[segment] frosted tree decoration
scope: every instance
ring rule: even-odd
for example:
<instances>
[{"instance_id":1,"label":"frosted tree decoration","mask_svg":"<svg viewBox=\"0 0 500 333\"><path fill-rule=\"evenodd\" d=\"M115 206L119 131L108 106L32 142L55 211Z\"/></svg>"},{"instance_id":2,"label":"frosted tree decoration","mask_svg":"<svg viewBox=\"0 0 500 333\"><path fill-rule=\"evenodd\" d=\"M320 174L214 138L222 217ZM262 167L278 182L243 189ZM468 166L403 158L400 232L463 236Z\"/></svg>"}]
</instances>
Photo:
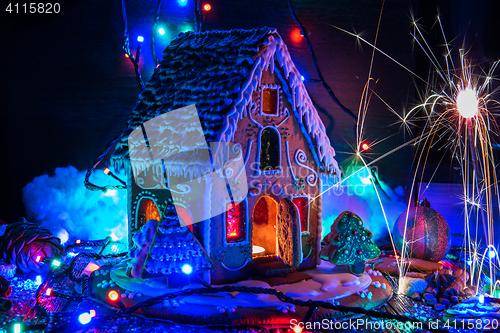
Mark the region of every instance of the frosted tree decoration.
<instances>
[{"instance_id":1,"label":"frosted tree decoration","mask_svg":"<svg viewBox=\"0 0 500 333\"><path fill-rule=\"evenodd\" d=\"M177 214L174 205L168 205L165 210L164 217L161 221L151 220L147 222L133 238L134 245L130 251L130 257L133 258L129 265L128 276L138 278L165 277L170 276L169 285L177 280L177 282L184 283L180 276L171 276L177 274L189 276L191 273L195 273L211 269L213 264L208 255L195 236L185 224L180 222L181 220Z\"/></svg>"},{"instance_id":2,"label":"frosted tree decoration","mask_svg":"<svg viewBox=\"0 0 500 333\"><path fill-rule=\"evenodd\" d=\"M339 215L331 227L330 233L326 235L323 241L326 245L321 250L320 255L321 259L327 260L336 265L349 265L350 272L357 275L363 274L365 270L365 261L377 258L380 254L378 247L371 241L372 233L363 227L363 222L359 216L349 211L345 211Z\"/></svg>"}]
</instances>

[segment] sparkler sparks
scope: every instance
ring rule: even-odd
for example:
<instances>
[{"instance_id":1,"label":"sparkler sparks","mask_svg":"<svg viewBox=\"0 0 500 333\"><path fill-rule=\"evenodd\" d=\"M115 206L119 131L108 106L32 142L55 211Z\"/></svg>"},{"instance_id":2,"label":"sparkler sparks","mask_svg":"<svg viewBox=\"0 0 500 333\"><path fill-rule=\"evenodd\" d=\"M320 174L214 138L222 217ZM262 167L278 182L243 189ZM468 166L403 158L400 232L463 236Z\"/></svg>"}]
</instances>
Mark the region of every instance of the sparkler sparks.
<instances>
[{"instance_id":1,"label":"sparkler sparks","mask_svg":"<svg viewBox=\"0 0 500 333\"><path fill-rule=\"evenodd\" d=\"M500 207L500 198L491 139L491 135L498 133L493 110L499 103L492 98L498 90L492 88L494 73L499 63L495 61L487 71L471 65L463 48L458 51L459 62L453 61L456 53L446 37L439 15L436 22L445 45L445 51L442 59L435 55L417 21L413 19L413 39L430 61L435 77L426 81L389 55L378 48L376 44L377 38L373 44L356 34L332 25L336 29L354 37L389 59L425 84L427 90L422 93L422 103L405 112L401 115L387 104L381 97L372 91L369 82L374 79L369 76L361 97L356 130L356 144L353 149L353 158L359 159L363 163L360 169L343 178L337 187L362 169L369 170L369 166L404 147L411 144L417 146L416 163L416 170L412 180L411 193L413 193L419 178L421 183L431 150L438 148L451 153L452 160L458 163L463 186L464 223L465 259L470 265L463 264L469 271L473 284L478 285L483 266L487 263L490 281L497 281L495 274L498 258L496 251L489 257L490 252L495 249L493 221L494 200ZM402 128L411 133L415 124L421 123L419 134L401 146L395 148L372 161L367 161L361 153L364 149L365 121L372 94L378 98L399 118ZM482 255L478 255L478 234L473 232L482 221L486 252ZM398 264L402 277L406 272L407 243L403 242L403 248ZM376 182L366 182L373 185L381 206L392 241L392 235L378 191ZM368 75L372 74L373 54ZM408 211L414 197L408 198ZM405 227L403 239L407 238Z\"/></svg>"}]
</instances>

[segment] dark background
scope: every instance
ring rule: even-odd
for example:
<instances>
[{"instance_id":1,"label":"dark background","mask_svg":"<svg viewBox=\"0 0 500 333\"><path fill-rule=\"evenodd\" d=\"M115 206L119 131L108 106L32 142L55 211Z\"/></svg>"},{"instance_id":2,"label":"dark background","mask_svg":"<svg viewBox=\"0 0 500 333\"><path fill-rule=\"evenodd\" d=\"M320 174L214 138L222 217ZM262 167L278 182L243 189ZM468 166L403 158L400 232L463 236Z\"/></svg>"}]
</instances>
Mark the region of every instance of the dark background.
<instances>
[{"instance_id":1,"label":"dark background","mask_svg":"<svg viewBox=\"0 0 500 333\"><path fill-rule=\"evenodd\" d=\"M123 30L121 0L61 0L64 14L58 15L23 15L4 12L8 1L2 1L0 21L0 69L2 85L0 91L0 218L9 221L23 215L22 188L36 176L52 172L57 167L72 165L81 170L88 168L112 138L122 130L140 92L132 65L122 52ZM464 45L473 59L486 67L500 57L498 1L448 0L386 0L384 6L377 44L379 48L422 77L427 77L430 67L429 59L412 43L411 13L429 33L426 37L438 56L444 52L435 19L439 8L447 37L457 48ZM363 87L367 82L372 49L329 24L359 33L370 42L374 42L383 0L293 0L296 13L309 32L324 77L342 103L353 112L357 113ZM311 56L304 39L296 36L298 27L293 20L286 0L207 0L213 9L205 14L203 30L269 26L277 28L287 44L296 66L306 79L317 79ZM374 91L400 114L420 101L416 88L425 89L425 85L417 84L409 73L381 54L376 52L372 74ZM355 149L354 120L342 111L328 96L322 84L307 82L306 86L326 126L339 162L344 165ZM369 107L366 125L366 141L373 142L394 135L371 148L367 158L373 159L400 145L408 138L401 130L397 120L377 98L373 97ZM144 80L148 79L154 67L149 46L149 38L157 1L126 1L131 47L135 51L137 34L146 37L140 66ZM161 51L179 31L194 30L193 0L181 7L176 0L170 0L163 3L160 21L167 31L165 36L157 36L157 54L161 58ZM380 179L394 187L401 185L407 190L413 170L413 148L407 147L377 162ZM435 182L457 182L461 177L453 175L451 162L445 162L435 175ZM435 152L431 155L428 171L441 159L442 152Z\"/></svg>"}]
</instances>

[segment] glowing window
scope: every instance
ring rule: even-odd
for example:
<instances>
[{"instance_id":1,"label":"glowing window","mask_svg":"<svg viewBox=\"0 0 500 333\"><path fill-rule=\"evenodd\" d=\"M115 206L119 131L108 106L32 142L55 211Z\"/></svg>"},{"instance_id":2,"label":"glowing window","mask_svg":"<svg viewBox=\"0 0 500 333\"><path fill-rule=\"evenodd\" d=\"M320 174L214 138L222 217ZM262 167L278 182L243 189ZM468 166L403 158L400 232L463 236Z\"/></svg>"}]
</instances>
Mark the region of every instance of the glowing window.
<instances>
[{"instance_id":1,"label":"glowing window","mask_svg":"<svg viewBox=\"0 0 500 333\"><path fill-rule=\"evenodd\" d=\"M309 207L309 202L308 197L295 197L291 200L297 207L299 212L301 225L301 231L308 231L308 227Z\"/></svg>"},{"instance_id":2,"label":"glowing window","mask_svg":"<svg viewBox=\"0 0 500 333\"><path fill-rule=\"evenodd\" d=\"M228 203L226 206L226 243L237 243L246 240L246 208L245 201L237 203Z\"/></svg>"},{"instance_id":3,"label":"glowing window","mask_svg":"<svg viewBox=\"0 0 500 333\"><path fill-rule=\"evenodd\" d=\"M280 170L280 138L278 133L275 129L271 128L265 128L262 132L260 140L260 170Z\"/></svg>"},{"instance_id":4,"label":"glowing window","mask_svg":"<svg viewBox=\"0 0 500 333\"><path fill-rule=\"evenodd\" d=\"M142 198L140 201L138 210L136 224L138 229L140 228L150 220L155 220L160 221L160 214L158 209L155 203L152 199L148 198Z\"/></svg>"},{"instance_id":5,"label":"glowing window","mask_svg":"<svg viewBox=\"0 0 500 333\"><path fill-rule=\"evenodd\" d=\"M264 88L262 94L262 114L271 115L277 115L278 107L278 90L276 89L268 88Z\"/></svg>"}]
</instances>

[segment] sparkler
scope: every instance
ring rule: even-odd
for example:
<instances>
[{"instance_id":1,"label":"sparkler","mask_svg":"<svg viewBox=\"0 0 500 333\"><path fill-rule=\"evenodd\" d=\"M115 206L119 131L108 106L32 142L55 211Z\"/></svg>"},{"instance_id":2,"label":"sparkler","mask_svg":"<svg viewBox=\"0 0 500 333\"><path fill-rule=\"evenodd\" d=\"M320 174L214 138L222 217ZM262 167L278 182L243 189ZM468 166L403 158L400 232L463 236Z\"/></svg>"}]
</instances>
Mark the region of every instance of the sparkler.
<instances>
[{"instance_id":1,"label":"sparkler","mask_svg":"<svg viewBox=\"0 0 500 333\"><path fill-rule=\"evenodd\" d=\"M452 153L452 158L459 162L462 175L464 208L465 260L473 264L468 265L472 281L476 275L478 280L473 282L478 285L481 274L473 274L481 271L490 249L494 249L493 208L493 197L496 196L500 207L500 199L490 136L498 128L490 110L492 104L499 104L491 97L497 90L491 90L491 84L494 79L493 74L499 62L494 62L490 69L478 75L468 61L463 50L459 51L460 65L456 66L452 57L452 51L444 33L441 21L438 15L437 22L445 43L446 50L442 63L436 57L415 20L413 20L413 39L427 56L431 63L436 74L435 81L424 80L406 67L376 46L376 41L372 44L358 35L332 25L333 27L354 37L372 47L373 51L370 67L371 74L375 50L405 69L409 73L426 84L428 90L424 94L423 103L416 106L404 115L400 115L369 88L370 74L361 97L356 134L356 145L353 155L361 160L363 166L357 171L343 179L340 184L361 170L366 169L370 173L368 166L410 144L417 146L420 150L416 162L416 168L410 192L414 192L418 171L423 175L431 148L444 142L442 149L446 149ZM365 120L372 93L389 107L390 112L398 116L403 127L410 132L413 125L417 120L423 120L424 124L420 135L402 145L388 152L371 162L367 162L360 150L364 141ZM471 233L470 213L476 208L477 221L481 220L488 253L482 256L478 255L477 243L477 234L473 237ZM404 241L401 256L397 261L401 277L406 273L407 245ZM496 254L488 259L490 280L495 281L494 273L495 267L494 259L499 260ZM394 244L383 206L375 183L372 182L384 215L394 249ZM492 293L498 281L490 284ZM402 237L406 240L406 226ZM327 188L321 195L332 188ZM408 211L411 206L408 200Z\"/></svg>"}]
</instances>

